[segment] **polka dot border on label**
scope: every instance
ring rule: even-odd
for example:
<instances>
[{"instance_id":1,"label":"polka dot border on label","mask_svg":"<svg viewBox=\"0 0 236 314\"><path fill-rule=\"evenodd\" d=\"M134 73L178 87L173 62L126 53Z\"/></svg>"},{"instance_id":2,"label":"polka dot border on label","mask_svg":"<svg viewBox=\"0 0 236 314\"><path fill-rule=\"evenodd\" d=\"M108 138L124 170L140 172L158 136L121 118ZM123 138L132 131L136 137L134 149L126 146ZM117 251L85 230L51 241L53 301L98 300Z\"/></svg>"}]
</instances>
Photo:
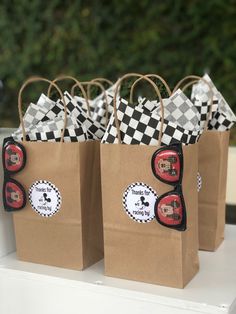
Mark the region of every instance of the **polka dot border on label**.
<instances>
[{"instance_id":1,"label":"polka dot border on label","mask_svg":"<svg viewBox=\"0 0 236 314\"><path fill-rule=\"evenodd\" d=\"M147 188L153 193L156 198L158 197L156 192L151 187L146 184L142 182L134 182L136 183L131 184L128 186L123 194L123 206L128 216L134 220L135 221L139 223L146 223L150 222L154 219L155 215L154 215L148 219L143 220L135 218L129 211L127 208L126 203L126 198L129 192L129 190L137 186L142 186Z\"/></svg>"},{"instance_id":2,"label":"polka dot border on label","mask_svg":"<svg viewBox=\"0 0 236 314\"><path fill-rule=\"evenodd\" d=\"M29 189L29 201L31 205L35 212L37 212L40 216L45 217L51 217L56 214L59 210L61 206L62 201L61 196L61 195L58 189L55 185L48 181L44 180L39 180L34 183L33 183ZM56 192L57 196L57 204L56 209L53 213L47 214L43 214L34 206L33 201L31 196L33 189L39 184L47 184Z\"/></svg>"},{"instance_id":3,"label":"polka dot border on label","mask_svg":"<svg viewBox=\"0 0 236 314\"><path fill-rule=\"evenodd\" d=\"M202 187L202 178L199 172L197 174L197 190L199 193Z\"/></svg>"}]
</instances>

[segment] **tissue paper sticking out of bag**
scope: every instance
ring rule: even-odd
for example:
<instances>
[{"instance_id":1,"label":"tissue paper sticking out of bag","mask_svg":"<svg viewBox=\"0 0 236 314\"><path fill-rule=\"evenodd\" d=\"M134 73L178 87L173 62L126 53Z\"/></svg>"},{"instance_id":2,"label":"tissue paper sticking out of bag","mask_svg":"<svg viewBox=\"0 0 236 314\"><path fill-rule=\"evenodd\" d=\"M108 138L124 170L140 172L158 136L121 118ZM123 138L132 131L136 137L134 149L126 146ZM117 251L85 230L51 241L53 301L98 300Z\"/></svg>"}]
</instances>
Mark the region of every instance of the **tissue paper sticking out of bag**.
<instances>
[{"instance_id":1,"label":"tissue paper sticking out of bag","mask_svg":"<svg viewBox=\"0 0 236 314\"><path fill-rule=\"evenodd\" d=\"M142 107L142 103L136 106L131 105L125 100L121 98L117 104L117 115L120 128L121 137L122 143L127 144L157 145L161 124L161 118L159 114L154 111L150 112L150 111ZM197 142L201 134L200 128L189 130L165 119L164 120L162 143L167 145L178 142L185 144L192 144ZM114 113L110 119L109 123L101 143L118 143L117 131L115 123ZM170 98L168 102L171 102Z\"/></svg>"},{"instance_id":2,"label":"tissue paper sticking out of bag","mask_svg":"<svg viewBox=\"0 0 236 314\"><path fill-rule=\"evenodd\" d=\"M225 131L229 130L233 126L236 121L236 118L229 105L226 101L222 95L217 89L209 76L210 75L204 74L203 79L208 82L214 94L213 103L212 114L208 124L208 129L211 129L221 131ZM210 109L210 105L211 91L208 85L201 79L197 84L193 85L191 97L192 101L198 110L200 114L200 120L201 118L200 126L203 127L205 122L207 119L207 114Z\"/></svg>"},{"instance_id":3,"label":"tissue paper sticking out of bag","mask_svg":"<svg viewBox=\"0 0 236 314\"><path fill-rule=\"evenodd\" d=\"M197 109L187 96L179 89L172 94L169 98L163 99L164 111L164 115L165 119L179 126L192 131L199 128L199 113ZM157 113L159 115L161 115L161 111L160 102L156 101L150 101L144 98L139 100L139 107L149 111Z\"/></svg>"}]
</instances>

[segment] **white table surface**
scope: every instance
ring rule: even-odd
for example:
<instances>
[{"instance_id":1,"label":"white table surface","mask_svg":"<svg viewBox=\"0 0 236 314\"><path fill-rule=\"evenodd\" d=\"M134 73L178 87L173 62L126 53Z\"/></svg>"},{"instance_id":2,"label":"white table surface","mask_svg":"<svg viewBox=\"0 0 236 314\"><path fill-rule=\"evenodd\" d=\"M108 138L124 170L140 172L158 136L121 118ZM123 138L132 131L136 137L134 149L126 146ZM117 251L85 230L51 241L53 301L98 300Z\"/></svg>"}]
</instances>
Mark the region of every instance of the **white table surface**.
<instances>
[{"instance_id":1,"label":"white table surface","mask_svg":"<svg viewBox=\"0 0 236 314\"><path fill-rule=\"evenodd\" d=\"M207 252L200 252L200 271L185 289L176 289L103 276L103 262L100 262L84 271L75 271L17 261L15 252L0 259L0 314L75 314L82 313L111 314L123 314L127 313L136 314L150 314L155 313L166 314L219 313L236 313L236 226L227 225L226 230L226 240L215 253Z\"/></svg>"}]
</instances>

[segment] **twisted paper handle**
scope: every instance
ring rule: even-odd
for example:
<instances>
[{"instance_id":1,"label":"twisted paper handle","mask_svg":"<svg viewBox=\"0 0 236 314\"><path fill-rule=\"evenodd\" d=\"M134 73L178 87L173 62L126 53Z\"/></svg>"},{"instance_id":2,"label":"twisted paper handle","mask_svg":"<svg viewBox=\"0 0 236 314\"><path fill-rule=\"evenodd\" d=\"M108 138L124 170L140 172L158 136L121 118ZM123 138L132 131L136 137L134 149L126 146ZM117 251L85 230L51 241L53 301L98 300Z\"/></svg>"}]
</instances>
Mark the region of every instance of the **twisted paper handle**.
<instances>
[{"instance_id":1,"label":"twisted paper handle","mask_svg":"<svg viewBox=\"0 0 236 314\"><path fill-rule=\"evenodd\" d=\"M64 141L64 137L65 131L67 124L67 116L66 103L63 94L58 86L54 82L42 77L32 77L27 80L24 83L20 89L18 96L18 107L20 122L22 127L23 141L26 141L26 134L23 117L22 108L22 96L23 92L28 85L35 82L46 82L55 87L59 94L61 99L62 99L64 106L65 114L64 121L64 125L61 136L60 142L62 142Z\"/></svg>"}]
</instances>

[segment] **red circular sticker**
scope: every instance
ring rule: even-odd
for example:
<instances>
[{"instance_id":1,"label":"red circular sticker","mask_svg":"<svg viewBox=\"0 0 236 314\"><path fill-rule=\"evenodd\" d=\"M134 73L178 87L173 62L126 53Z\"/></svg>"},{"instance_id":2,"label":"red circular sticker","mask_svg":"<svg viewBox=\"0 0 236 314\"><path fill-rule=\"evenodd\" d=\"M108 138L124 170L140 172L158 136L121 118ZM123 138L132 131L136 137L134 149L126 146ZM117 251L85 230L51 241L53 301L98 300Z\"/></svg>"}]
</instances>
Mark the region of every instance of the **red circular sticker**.
<instances>
[{"instance_id":1,"label":"red circular sticker","mask_svg":"<svg viewBox=\"0 0 236 314\"><path fill-rule=\"evenodd\" d=\"M7 144L5 150L5 157L4 155L5 161L5 167L8 171L15 172L19 171L22 168L24 160L23 162L23 159L24 157L22 149L17 145L13 144Z\"/></svg>"},{"instance_id":2,"label":"red circular sticker","mask_svg":"<svg viewBox=\"0 0 236 314\"><path fill-rule=\"evenodd\" d=\"M168 182L175 182L179 180L180 176L180 160L179 156L177 152L172 150L163 150L156 154L155 158L154 159L154 169L157 176Z\"/></svg>"},{"instance_id":3,"label":"red circular sticker","mask_svg":"<svg viewBox=\"0 0 236 314\"><path fill-rule=\"evenodd\" d=\"M5 197L7 205L10 207L17 209L22 207L24 202L24 193L19 186L12 182L7 182L5 188Z\"/></svg>"},{"instance_id":4,"label":"red circular sticker","mask_svg":"<svg viewBox=\"0 0 236 314\"><path fill-rule=\"evenodd\" d=\"M167 225L178 225L182 222L183 214L183 207L182 202L179 196L175 194L171 194L162 198L158 203L157 214L161 222L162 222Z\"/></svg>"}]
</instances>

